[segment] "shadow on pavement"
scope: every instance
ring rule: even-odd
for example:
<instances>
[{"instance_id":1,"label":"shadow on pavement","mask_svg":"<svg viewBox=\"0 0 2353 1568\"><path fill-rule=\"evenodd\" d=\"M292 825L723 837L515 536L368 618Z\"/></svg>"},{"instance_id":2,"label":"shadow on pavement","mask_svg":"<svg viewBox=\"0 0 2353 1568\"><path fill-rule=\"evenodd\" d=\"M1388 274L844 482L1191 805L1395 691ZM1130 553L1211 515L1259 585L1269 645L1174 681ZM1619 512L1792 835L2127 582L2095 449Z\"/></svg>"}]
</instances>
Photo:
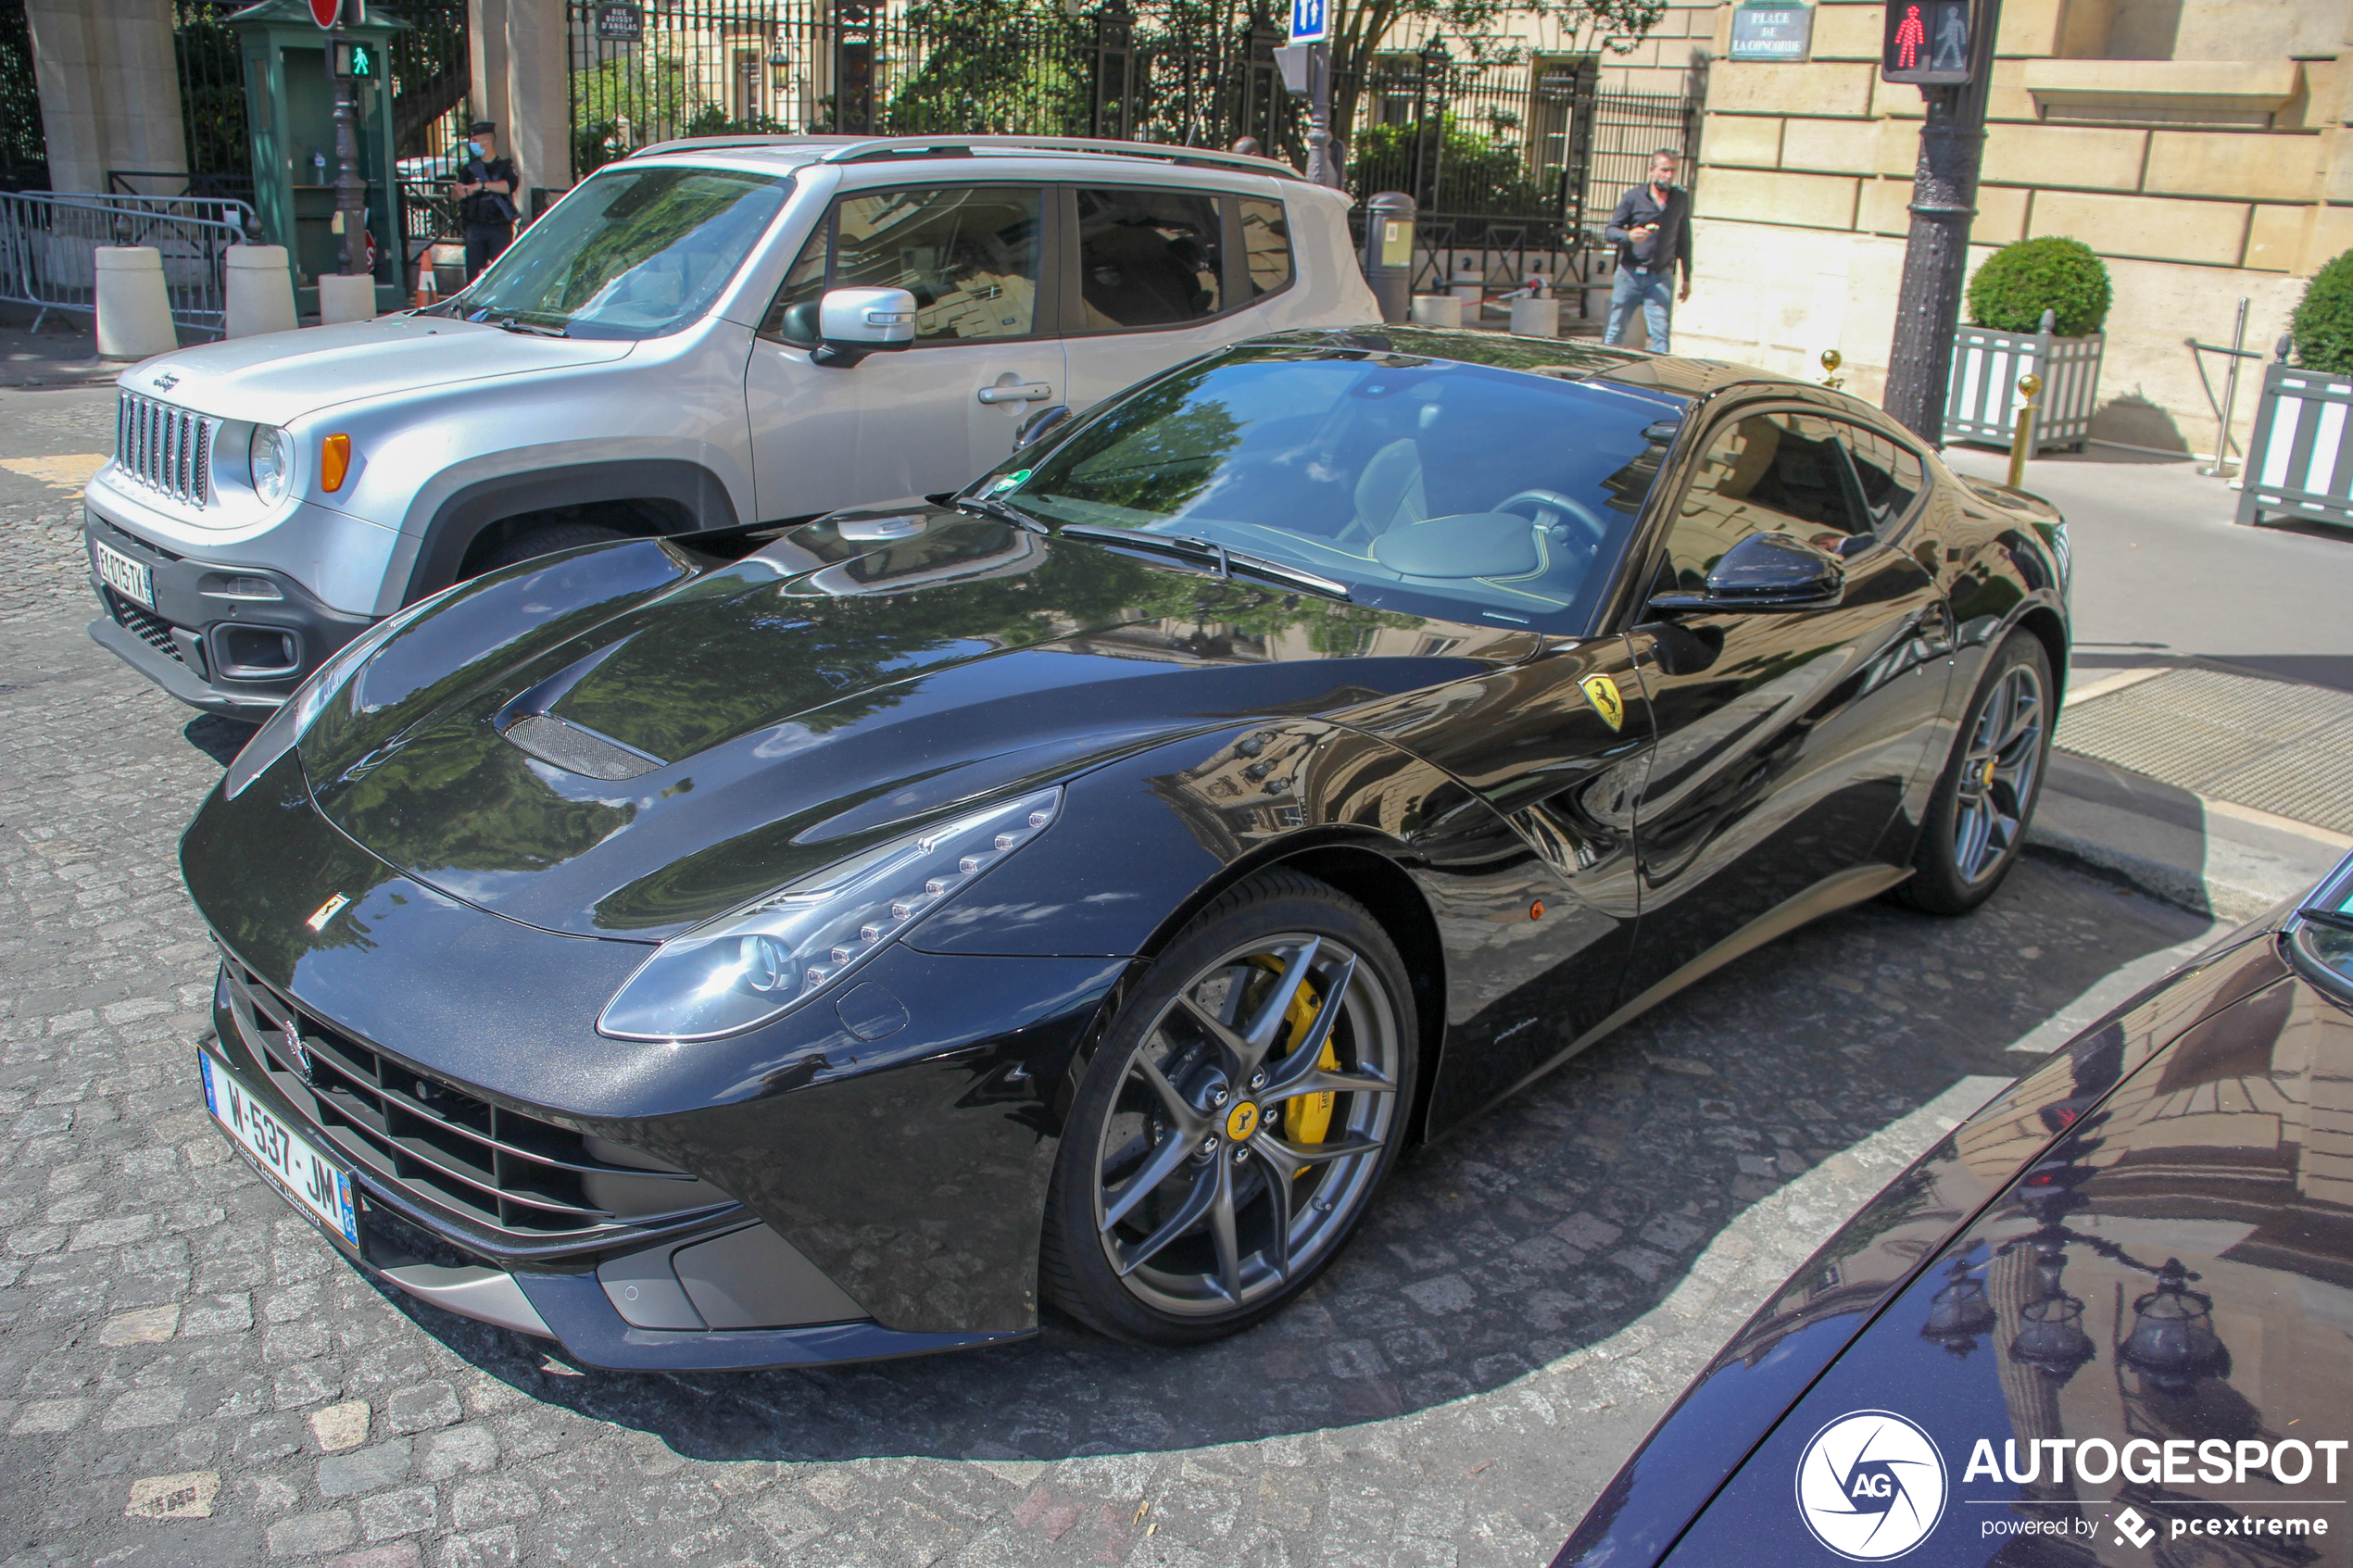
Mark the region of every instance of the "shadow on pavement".
<instances>
[{"instance_id":1,"label":"shadow on pavement","mask_svg":"<svg viewBox=\"0 0 2353 1568\"><path fill-rule=\"evenodd\" d=\"M2032 1061L2005 1048L2124 962L2194 936L2202 921L2066 870L2029 859L1996 899L1969 919L1946 922L1874 904L1836 916L1733 964L1461 1132L1403 1162L1347 1251L1302 1298L1264 1326L1206 1348L1164 1353L1113 1343L1051 1316L1038 1339L986 1351L821 1372L674 1377L550 1372L543 1344L400 1301L401 1309L483 1370L547 1402L655 1435L694 1459L825 1461L908 1454L1010 1461L1190 1448L1385 1419L1496 1386L1625 1327L1665 1297L1732 1217L1814 1163L1858 1142L1973 1073L2012 1076Z\"/></svg>"},{"instance_id":2,"label":"shadow on pavement","mask_svg":"<svg viewBox=\"0 0 2353 1568\"><path fill-rule=\"evenodd\" d=\"M2290 681L2353 692L2353 655L2233 655L2208 660L2213 663L2272 676ZM2353 537L2337 533L2353 544Z\"/></svg>"},{"instance_id":3,"label":"shadow on pavement","mask_svg":"<svg viewBox=\"0 0 2353 1568\"><path fill-rule=\"evenodd\" d=\"M206 713L195 718L184 726L182 733L189 744L225 768L257 732L258 725Z\"/></svg>"}]
</instances>

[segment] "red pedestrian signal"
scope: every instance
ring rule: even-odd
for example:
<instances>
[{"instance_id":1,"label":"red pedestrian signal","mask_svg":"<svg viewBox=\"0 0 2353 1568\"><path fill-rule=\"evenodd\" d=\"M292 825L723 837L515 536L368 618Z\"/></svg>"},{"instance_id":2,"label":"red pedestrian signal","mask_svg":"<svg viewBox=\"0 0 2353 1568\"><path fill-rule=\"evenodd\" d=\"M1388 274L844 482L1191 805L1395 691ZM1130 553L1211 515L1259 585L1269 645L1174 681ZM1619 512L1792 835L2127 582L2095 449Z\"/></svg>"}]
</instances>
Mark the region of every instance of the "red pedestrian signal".
<instances>
[{"instance_id":1,"label":"red pedestrian signal","mask_svg":"<svg viewBox=\"0 0 2353 1568\"><path fill-rule=\"evenodd\" d=\"M1887 82L1925 85L1957 84L1970 81L1976 16L1971 0L1887 0L1881 69L1881 78Z\"/></svg>"}]
</instances>

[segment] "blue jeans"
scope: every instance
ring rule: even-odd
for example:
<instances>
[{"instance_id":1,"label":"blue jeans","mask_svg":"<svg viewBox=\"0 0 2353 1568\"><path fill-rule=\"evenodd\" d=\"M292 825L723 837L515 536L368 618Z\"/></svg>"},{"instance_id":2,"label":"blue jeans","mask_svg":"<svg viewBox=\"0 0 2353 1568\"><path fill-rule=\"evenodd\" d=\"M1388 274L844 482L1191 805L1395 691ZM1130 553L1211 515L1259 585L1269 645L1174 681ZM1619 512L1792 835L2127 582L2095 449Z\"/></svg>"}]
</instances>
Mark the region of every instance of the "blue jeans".
<instances>
[{"instance_id":1,"label":"blue jeans","mask_svg":"<svg viewBox=\"0 0 2353 1568\"><path fill-rule=\"evenodd\" d=\"M1651 351L1664 353L1668 351L1674 274L1672 270L1647 273L1621 267L1615 277L1604 343L1614 345L1622 340L1638 304L1643 312Z\"/></svg>"}]
</instances>

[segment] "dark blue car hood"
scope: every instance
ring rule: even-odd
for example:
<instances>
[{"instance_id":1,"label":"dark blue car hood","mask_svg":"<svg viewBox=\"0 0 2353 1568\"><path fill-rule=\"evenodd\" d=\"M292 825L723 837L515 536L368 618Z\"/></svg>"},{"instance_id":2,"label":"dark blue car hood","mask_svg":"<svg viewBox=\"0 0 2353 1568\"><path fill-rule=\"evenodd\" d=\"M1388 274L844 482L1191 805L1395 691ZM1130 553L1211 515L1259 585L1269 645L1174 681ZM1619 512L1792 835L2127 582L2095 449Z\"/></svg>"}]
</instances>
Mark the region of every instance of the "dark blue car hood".
<instances>
[{"instance_id":1,"label":"dark blue car hood","mask_svg":"<svg viewBox=\"0 0 2353 1568\"><path fill-rule=\"evenodd\" d=\"M2345 1562L2353 1479L2353 1013L2293 974L2268 935L2259 935L2142 1000L2006 1093L1898 1179L1791 1281L1705 1372L1597 1502L1558 1561L1579 1568L1900 1561L1911 1564Z\"/></svg>"}]
</instances>

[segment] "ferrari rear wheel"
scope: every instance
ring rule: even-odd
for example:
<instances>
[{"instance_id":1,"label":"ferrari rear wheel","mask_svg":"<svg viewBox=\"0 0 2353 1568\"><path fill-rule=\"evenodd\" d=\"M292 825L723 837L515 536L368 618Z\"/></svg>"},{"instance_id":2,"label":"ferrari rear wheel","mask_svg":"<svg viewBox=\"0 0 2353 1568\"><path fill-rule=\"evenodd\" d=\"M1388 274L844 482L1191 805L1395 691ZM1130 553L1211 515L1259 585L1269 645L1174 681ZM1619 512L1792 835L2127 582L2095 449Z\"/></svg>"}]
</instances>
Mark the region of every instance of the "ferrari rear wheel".
<instances>
[{"instance_id":1,"label":"ferrari rear wheel","mask_svg":"<svg viewBox=\"0 0 2353 1568\"><path fill-rule=\"evenodd\" d=\"M2039 638L2022 629L2014 631L1994 653L1958 735L1951 759L1932 797L1915 859L1915 875L1893 893L1895 899L1931 913L1958 914L1973 909L1992 896L2020 852L2041 787L2055 721L2050 659Z\"/></svg>"},{"instance_id":2,"label":"ferrari rear wheel","mask_svg":"<svg viewBox=\"0 0 2353 1568\"><path fill-rule=\"evenodd\" d=\"M1386 934L1363 906L1308 876L1278 870L1243 883L1200 916L1154 967L1099 1051L1064 1133L1049 1203L1041 1262L1048 1293L1069 1314L1113 1336L1161 1346L1204 1342L1237 1331L1277 1310L1331 1261L1355 1227L1397 1154L1415 1082L1416 1022L1403 967Z\"/></svg>"}]
</instances>

